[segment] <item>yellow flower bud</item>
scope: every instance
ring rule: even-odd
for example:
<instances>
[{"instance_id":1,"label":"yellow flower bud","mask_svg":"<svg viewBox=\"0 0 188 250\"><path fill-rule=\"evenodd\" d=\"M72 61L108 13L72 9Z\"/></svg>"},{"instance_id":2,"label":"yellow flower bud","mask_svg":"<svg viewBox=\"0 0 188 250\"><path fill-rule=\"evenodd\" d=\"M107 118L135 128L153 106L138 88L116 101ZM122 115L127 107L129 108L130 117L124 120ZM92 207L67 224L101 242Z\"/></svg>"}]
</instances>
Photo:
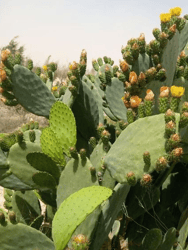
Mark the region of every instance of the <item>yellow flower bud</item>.
<instances>
[{"instance_id":1,"label":"yellow flower bud","mask_svg":"<svg viewBox=\"0 0 188 250\"><path fill-rule=\"evenodd\" d=\"M58 88L59 87L56 86L52 87L52 91L56 91Z\"/></svg>"},{"instance_id":2,"label":"yellow flower bud","mask_svg":"<svg viewBox=\"0 0 188 250\"><path fill-rule=\"evenodd\" d=\"M47 71L47 65L43 65L43 67L42 67L44 71Z\"/></svg>"}]
</instances>

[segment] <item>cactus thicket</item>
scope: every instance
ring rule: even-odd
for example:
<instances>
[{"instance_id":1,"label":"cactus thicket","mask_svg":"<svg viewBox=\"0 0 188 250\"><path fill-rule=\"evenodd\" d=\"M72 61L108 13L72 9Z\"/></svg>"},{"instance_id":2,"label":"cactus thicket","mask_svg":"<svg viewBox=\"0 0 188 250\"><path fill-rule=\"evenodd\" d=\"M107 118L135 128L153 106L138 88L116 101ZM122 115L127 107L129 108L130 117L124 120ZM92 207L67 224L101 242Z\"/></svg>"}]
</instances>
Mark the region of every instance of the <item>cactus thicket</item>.
<instances>
[{"instance_id":1,"label":"cactus thicket","mask_svg":"<svg viewBox=\"0 0 188 250\"><path fill-rule=\"evenodd\" d=\"M58 65L52 62L33 71L33 60L28 60L27 68L23 66L19 55L13 56L8 49L1 52L0 79L1 100L5 105L14 106L20 103L26 110L49 119L49 127L41 128L37 122L32 121L11 133L0 133L0 185L5 188L4 194L6 210L0 209L0 245L3 250L18 249L42 249L57 250L70 249L97 250L104 249L106 242L110 243L112 249L119 249L126 241L130 250L160 250L187 249L188 227L187 222L188 200L187 196L188 180L188 71L188 16L180 17L182 8L176 7L160 15L161 29L153 28L154 39L147 45L143 33L137 38L132 38L121 49L122 59L118 65L114 65L114 61L106 56L92 60L95 74L86 74L87 52L82 50L79 62L74 61L69 67L66 81L59 86L53 86L54 75ZM46 203L46 210L42 215L39 199Z\"/></svg>"}]
</instances>

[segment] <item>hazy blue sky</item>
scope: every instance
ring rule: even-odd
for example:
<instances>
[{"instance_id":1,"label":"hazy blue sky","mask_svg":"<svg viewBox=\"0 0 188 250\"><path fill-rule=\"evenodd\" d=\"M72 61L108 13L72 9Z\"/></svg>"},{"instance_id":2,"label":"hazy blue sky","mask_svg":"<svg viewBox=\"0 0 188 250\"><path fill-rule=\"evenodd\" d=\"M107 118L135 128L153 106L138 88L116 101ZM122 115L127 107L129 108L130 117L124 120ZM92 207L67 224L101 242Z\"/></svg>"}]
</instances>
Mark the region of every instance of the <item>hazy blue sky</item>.
<instances>
[{"instance_id":1,"label":"hazy blue sky","mask_svg":"<svg viewBox=\"0 0 188 250\"><path fill-rule=\"evenodd\" d=\"M168 12L170 8L178 6L183 10L182 16L188 13L188 6L187 1L183 0L176 1L170 0L160 0L156 1L146 0L113 0L74 0L70 1L66 0L34 0L30 1L22 0L0 0L0 47L7 45L14 36L19 36L18 40L21 45L25 45L26 50L24 55L28 55L33 61L41 66L49 55L51 55L51 61L59 60L60 64L67 63L74 61L79 61L80 54L82 49L86 49L88 56L88 67L91 68L91 60L100 57L107 56L112 58L119 65L119 59L122 59L121 50L121 46L126 44L129 39L133 37L138 38L140 33L144 33L148 44L153 38L152 32L153 28L160 27L160 21L159 17L160 13L164 13Z\"/></svg>"}]
</instances>

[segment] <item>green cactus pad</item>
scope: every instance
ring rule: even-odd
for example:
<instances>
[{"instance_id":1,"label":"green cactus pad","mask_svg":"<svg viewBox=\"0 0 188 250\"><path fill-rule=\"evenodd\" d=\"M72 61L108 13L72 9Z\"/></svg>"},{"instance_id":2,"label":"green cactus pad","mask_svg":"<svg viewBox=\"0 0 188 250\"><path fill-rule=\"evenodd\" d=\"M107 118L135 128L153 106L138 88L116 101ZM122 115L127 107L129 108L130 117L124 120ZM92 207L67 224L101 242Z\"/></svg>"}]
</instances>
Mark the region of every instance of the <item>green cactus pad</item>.
<instances>
[{"instance_id":1,"label":"green cactus pad","mask_svg":"<svg viewBox=\"0 0 188 250\"><path fill-rule=\"evenodd\" d=\"M101 207L102 209L102 214L100 217L100 221L97 225L96 232L91 244L90 249L91 250L96 250L101 249L102 243L106 240L115 220L116 219L121 207L127 196L131 187L127 184L123 185L123 184L118 183L114 189L113 191L113 195L107 200L103 203Z\"/></svg>"},{"instance_id":2,"label":"green cactus pad","mask_svg":"<svg viewBox=\"0 0 188 250\"><path fill-rule=\"evenodd\" d=\"M103 110L108 117L112 120L114 121L118 121L118 118L114 116L110 109L107 107L103 107Z\"/></svg>"},{"instance_id":3,"label":"green cactus pad","mask_svg":"<svg viewBox=\"0 0 188 250\"><path fill-rule=\"evenodd\" d=\"M162 67L165 68L166 72L166 77L167 77L165 81L164 80L164 85L171 86L173 81L175 71L176 67L177 58L179 54L179 32L176 32L176 33L170 41L169 40L164 50L162 56Z\"/></svg>"},{"instance_id":4,"label":"green cactus pad","mask_svg":"<svg viewBox=\"0 0 188 250\"><path fill-rule=\"evenodd\" d=\"M177 240L176 235L176 228L173 227L169 229L168 230L164 236L163 240L159 247L158 246L157 250L171 250L173 246L173 245L176 241Z\"/></svg>"},{"instance_id":5,"label":"green cactus pad","mask_svg":"<svg viewBox=\"0 0 188 250\"><path fill-rule=\"evenodd\" d=\"M27 185L24 183L18 178L13 174L10 175L2 180L0 182L0 186L2 186L2 187L11 189L16 190L31 190L32 188L31 186ZM0 171L0 175L1 177L1 173Z\"/></svg>"},{"instance_id":6,"label":"green cactus pad","mask_svg":"<svg viewBox=\"0 0 188 250\"><path fill-rule=\"evenodd\" d=\"M137 179L141 178L146 169L144 168L143 155L144 151L149 151L151 156L151 166L148 172L150 173L154 170L157 159L165 154L166 154L165 145L166 139L164 138L165 128L164 114L159 114L161 115L157 115L138 119L138 120L128 126L120 135L112 146L105 158L104 162L111 174L114 179L121 183L127 182L126 178L126 174L131 171L134 172Z\"/></svg>"},{"instance_id":7,"label":"green cactus pad","mask_svg":"<svg viewBox=\"0 0 188 250\"><path fill-rule=\"evenodd\" d=\"M39 230L44 220L44 215L39 215L30 225L31 227L36 229Z\"/></svg>"},{"instance_id":8,"label":"green cactus pad","mask_svg":"<svg viewBox=\"0 0 188 250\"><path fill-rule=\"evenodd\" d=\"M156 250L160 244L162 240L162 233L160 229L156 228L149 230L145 237L144 238L142 244L142 249L145 250Z\"/></svg>"},{"instance_id":9,"label":"green cactus pad","mask_svg":"<svg viewBox=\"0 0 188 250\"><path fill-rule=\"evenodd\" d=\"M46 84L46 85L50 92L51 92L52 87L53 85L53 81L51 81L48 77ZM54 77L54 73L52 73L53 75L53 79Z\"/></svg>"},{"instance_id":10,"label":"green cactus pad","mask_svg":"<svg viewBox=\"0 0 188 250\"><path fill-rule=\"evenodd\" d=\"M93 136L95 137L96 135L96 129L99 123L99 112L98 108L97 101L94 96L92 90L88 87L84 81L82 81L82 83L79 88L79 94L78 94L72 107L72 110L74 114L76 120L76 124L77 128L82 135L85 139L89 140L89 138Z\"/></svg>"},{"instance_id":11,"label":"green cactus pad","mask_svg":"<svg viewBox=\"0 0 188 250\"><path fill-rule=\"evenodd\" d=\"M70 90L69 89L68 87L65 92L65 94L60 97L59 101L63 101L63 103L70 107L71 107L71 106L73 103L74 98Z\"/></svg>"},{"instance_id":12,"label":"green cactus pad","mask_svg":"<svg viewBox=\"0 0 188 250\"><path fill-rule=\"evenodd\" d=\"M34 132L35 130L35 143L40 143L40 137L42 132L38 129L33 129ZM24 140L26 141L30 141L29 135L29 131L30 130L24 132Z\"/></svg>"},{"instance_id":13,"label":"green cactus pad","mask_svg":"<svg viewBox=\"0 0 188 250\"><path fill-rule=\"evenodd\" d=\"M37 197L33 191L26 191L23 193L19 191L15 191L12 197L12 208L16 215L17 221L26 224L30 224L33 220L34 218L38 217L41 213L41 209L39 201Z\"/></svg>"},{"instance_id":14,"label":"green cactus pad","mask_svg":"<svg viewBox=\"0 0 188 250\"><path fill-rule=\"evenodd\" d=\"M185 47L187 43L188 39L188 22L186 19L186 23L183 29L183 31L182 29L180 33L179 48L179 55L181 52Z\"/></svg>"},{"instance_id":15,"label":"green cactus pad","mask_svg":"<svg viewBox=\"0 0 188 250\"><path fill-rule=\"evenodd\" d=\"M180 218L177 229L179 232L179 236L177 240L179 244L177 248L177 250L179 250L183 249L186 243L186 240L188 236L188 207L186 207L186 208L182 213L180 217Z\"/></svg>"},{"instance_id":16,"label":"green cactus pad","mask_svg":"<svg viewBox=\"0 0 188 250\"><path fill-rule=\"evenodd\" d=\"M6 223L6 225L0 226L0 241L1 249L6 250L18 250L22 249L27 250L55 250L54 244L53 243L49 238L39 231L29 226L20 223L16 224Z\"/></svg>"},{"instance_id":17,"label":"green cactus pad","mask_svg":"<svg viewBox=\"0 0 188 250\"><path fill-rule=\"evenodd\" d=\"M103 163L103 161L107 153L104 149L104 145L103 143L99 143L94 149L91 155L90 156L90 160L93 166L96 168L96 172L101 171L101 167ZM115 185L115 181L111 176L108 170L109 169L106 169L102 178L103 178L102 185L103 186L113 189Z\"/></svg>"},{"instance_id":18,"label":"green cactus pad","mask_svg":"<svg viewBox=\"0 0 188 250\"><path fill-rule=\"evenodd\" d=\"M28 110L28 111L40 116L48 117L49 115L50 109L55 100L54 96L51 93L47 87L36 74L24 67L19 65L15 65L11 76L13 84L13 92L18 101L24 108Z\"/></svg>"},{"instance_id":19,"label":"green cactus pad","mask_svg":"<svg viewBox=\"0 0 188 250\"><path fill-rule=\"evenodd\" d=\"M37 152L35 151L41 152L41 148L39 144L30 142L28 142L23 145L25 145L24 147L20 147L17 143L12 146L9 153L8 158L8 162L10 166L10 168L13 174L19 178L25 184L37 189L40 187L34 183L32 179L32 176L37 172L35 168L33 168L27 161L27 157L26 159L27 154L31 153L32 152Z\"/></svg>"},{"instance_id":20,"label":"green cactus pad","mask_svg":"<svg viewBox=\"0 0 188 250\"><path fill-rule=\"evenodd\" d=\"M99 79L94 76L95 77L94 80L94 85L97 90L99 95L102 97L104 94L105 93L101 90L100 86L100 82L101 83ZM85 76L81 79L85 81L87 85L91 88L93 87L93 82L86 76Z\"/></svg>"},{"instance_id":21,"label":"green cactus pad","mask_svg":"<svg viewBox=\"0 0 188 250\"><path fill-rule=\"evenodd\" d=\"M84 161L81 159L80 155L78 155L78 159L71 159L67 164L65 168L62 172L57 190L57 202L58 208L61 204L68 196L82 188L95 185L98 185L98 182L96 176L93 176L90 171L90 167L92 167L92 164L88 158Z\"/></svg>"},{"instance_id":22,"label":"green cactus pad","mask_svg":"<svg viewBox=\"0 0 188 250\"><path fill-rule=\"evenodd\" d=\"M39 171L33 175L32 178L33 180L36 184L37 185L41 187L53 189L55 189L57 185L57 183L53 177L53 176L46 172L41 172Z\"/></svg>"},{"instance_id":23,"label":"green cactus pad","mask_svg":"<svg viewBox=\"0 0 188 250\"><path fill-rule=\"evenodd\" d=\"M71 110L67 105L63 103L58 101L59 102L54 103L50 111L50 121L49 119L50 128L52 129L56 136L59 141L60 142L64 152L69 155L69 148L75 146L76 142L76 124L74 116Z\"/></svg>"},{"instance_id":24,"label":"green cactus pad","mask_svg":"<svg viewBox=\"0 0 188 250\"><path fill-rule=\"evenodd\" d=\"M110 109L114 116L121 120L127 121L127 109L124 104L123 100L121 99L124 95L124 83L119 80L116 78L112 78L111 84L108 85L107 84L105 94L106 92L106 98Z\"/></svg>"},{"instance_id":25,"label":"green cactus pad","mask_svg":"<svg viewBox=\"0 0 188 250\"><path fill-rule=\"evenodd\" d=\"M73 194L68 197L60 206L53 220L52 225L52 234L56 250L60 250L64 249L71 237L74 231L81 222L91 213L104 201L108 199L112 194L112 190L104 187L96 186L92 186L90 187L84 188Z\"/></svg>"},{"instance_id":26,"label":"green cactus pad","mask_svg":"<svg viewBox=\"0 0 188 250\"><path fill-rule=\"evenodd\" d=\"M98 85L93 83L86 77L85 76L85 80L87 80L86 82L87 86L89 86L92 92L94 97L97 102L99 114L99 122L102 123L104 122L103 111L103 104L102 106L103 101L101 97L101 94L99 93L101 90L98 86Z\"/></svg>"},{"instance_id":27,"label":"green cactus pad","mask_svg":"<svg viewBox=\"0 0 188 250\"><path fill-rule=\"evenodd\" d=\"M58 167L54 161L48 156L42 153L38 152L32 152L34 153L30 153L26 156L27 160L31 166L40 171L44 171L50 174L58 181L58 180L60 176L60 171Z\"/></svg>"},{"instance_id":28,"label":"green cactus pad","mask_svg":"<svg viewBox=\"0 0 188 250\"><path fill-rule=\"evenodd\" d=\"M148 190L146 188L141 186L139 182L137 182L137 184L133 187L131 189L127 197L126 202L128 216L132 218L134 220L138 218L141 215L145 213L145 210L149 211L150 209L156 205L160 198L160 189L158 188L152 187L148 193ZM141 203L144 204L144 207L140 205ZM134 200L133 198L134 196Z\"/></svg>"},{"instance_id":29,"label":"green cactus pad","mask_svg":"<svg viewBox=\"0 0 188 250\"><path fill-rule=\"evenodd\" d=\"M0 147L0 169L5 168L6 168L8 167L7 163L7 159L6 155L1 149Z\"/></svg>"},{"instance_id":30,"label":"green cactus pad","mask_svg":"<svg viewBox=\"0 0 188 250\"><path fill-rule=\"evenodd\" d=\"M149 56L148 57L147 53L142 53L144 54L139 54L139 57L138 58L134 63L132 67L132 71L135 71L137 75L139 75L141 71L142 73L143 71L143 73L151 67L152 67L151 60Z\"/></svg>"},{"instance_id":31,"label":"green cactus pad","mask_svg":"<svg viewBox=\"0 0 188 250\"><path fill-rule=\"evenodd\" d=\"M101 210L101 206L98 206L92 213L88 215L84 221L77 227L72 236L73 237L79 234L81 234L85 235L88 239L92 239L93 235L95 234L98 222L100 220ZM72 238L71 238L67 246L71 248L72 244Z\"/></svg>"},{"instance_id":32,"label":"green cactus pad","mask_svg":"<svg viewBox=\"0 0 188 250\"><path fill-rule=\"evenodd\" d=\"M61 144L56 135L50 127L46 127L48 128L43 129L40 139L42 151L47 155L52 158L55 162L59 163L62 165L66 164L65 163L64 157L63 154L63 150L61 146Z\"/></svg>"}]
</instances>

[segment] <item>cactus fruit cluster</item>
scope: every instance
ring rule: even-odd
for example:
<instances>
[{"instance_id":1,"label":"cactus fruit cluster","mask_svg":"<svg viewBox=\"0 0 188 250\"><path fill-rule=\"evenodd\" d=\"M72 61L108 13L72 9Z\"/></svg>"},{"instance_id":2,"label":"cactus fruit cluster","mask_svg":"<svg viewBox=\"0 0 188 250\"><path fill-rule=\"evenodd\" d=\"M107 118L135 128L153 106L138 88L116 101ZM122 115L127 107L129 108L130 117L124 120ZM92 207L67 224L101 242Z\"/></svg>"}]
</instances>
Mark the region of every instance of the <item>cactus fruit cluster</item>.
<instances>
[{"instance_id":1,"label":"cactus fruit cluster","mask_svg":"<svg viewBox=\"0 0 188 250\"><path fill-rule=\"evenodd\" d=\"M41 128L37 122L32 121L14 132L0 135L0 184L4 189L4 209L0 209L0 245L3 250L15 249L82 250L97 250L104 249L108 240L112 249L123 249L122 242L126 241L130 250L159 250L188 249L188 212L188 97L188 16L180 17L181 8L175 7L160 15L161 29L153 29L154 40L147 44L143 33L137 38L131 38L121 50L123 56L118 67L111 58L106 56L93 60L94 74L86 74L87 58L86 50L82 50L79 62L70 63L66 81L60 85L53 86L54 74L58 66L53 62L33 71L33 61L29 59L27 67L22 66L20 54L12 56L9 50L1 51L0 84L1 101L6 105L12 106L20 104L27 110L35 114L49 119L49 127ZM39 199L46 204L46 212L42 215Z\"/></svg>"}]
</instances>

